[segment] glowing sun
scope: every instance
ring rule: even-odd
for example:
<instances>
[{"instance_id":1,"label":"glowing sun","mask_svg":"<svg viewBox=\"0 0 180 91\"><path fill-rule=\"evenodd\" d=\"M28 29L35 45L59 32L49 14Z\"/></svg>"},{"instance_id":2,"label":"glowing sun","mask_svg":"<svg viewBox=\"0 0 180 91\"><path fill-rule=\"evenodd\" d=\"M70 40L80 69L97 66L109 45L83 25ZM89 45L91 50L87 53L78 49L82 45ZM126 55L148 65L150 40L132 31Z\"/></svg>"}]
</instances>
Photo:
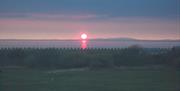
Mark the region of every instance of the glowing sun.
<instances>
[{"instance_id":1,"label":"glowing sun","mask_svg":"<svg viewBox=\"0 0 180 91\"><path fill-rule=\"evenodd\" d=\"M85 34L81 34L81 38L83 39L87 39L87 34L83 33Z\"/></svg>"}]
</instances>

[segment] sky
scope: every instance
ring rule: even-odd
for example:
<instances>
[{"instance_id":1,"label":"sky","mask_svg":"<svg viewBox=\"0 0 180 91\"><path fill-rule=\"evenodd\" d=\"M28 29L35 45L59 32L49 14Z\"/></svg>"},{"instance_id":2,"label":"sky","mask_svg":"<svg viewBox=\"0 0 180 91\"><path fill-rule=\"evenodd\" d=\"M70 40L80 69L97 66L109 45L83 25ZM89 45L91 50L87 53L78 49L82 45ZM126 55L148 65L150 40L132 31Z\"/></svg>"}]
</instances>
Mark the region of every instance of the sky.
<instances>
[{"instance_id":1,"label":"sky","mask_svg":"<svg viewBox=\"0 0 180 91\"><path fill-rule=\"evenodd\" d=\"M149 40L172 39L180 39L180 0L0 0L0 39L76 39L80 38L80 34L85 33L88 35L88 38L131 38Z\"/></svg>"}]
</instances>

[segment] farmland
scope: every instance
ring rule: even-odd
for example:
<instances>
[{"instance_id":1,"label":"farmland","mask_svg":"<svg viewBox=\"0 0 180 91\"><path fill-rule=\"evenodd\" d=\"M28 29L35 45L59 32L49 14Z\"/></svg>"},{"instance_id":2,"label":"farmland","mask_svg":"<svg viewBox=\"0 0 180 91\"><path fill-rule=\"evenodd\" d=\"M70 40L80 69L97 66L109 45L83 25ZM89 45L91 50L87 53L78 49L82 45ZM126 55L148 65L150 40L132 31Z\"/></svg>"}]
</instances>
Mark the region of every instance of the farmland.
<instances>
[{"instance_id":1,"label":"farmland","mask_svg":"<svg viewBox=\"0 0 180 91\"><path fill-rule=\"evenodd\" d=\"M1 78L1 91L153 91L178 91L178 87L180 80L180 71L172 71L166 68L156 69L125 69L117 70L111 69L93 70L95 71L89 70L82 70L66 71L51 73L48 72L51 70L45 70L25 69L18 68L14 69L8 69L4 70L4 72L0 74Z\"/></svg>"}]
</instances>

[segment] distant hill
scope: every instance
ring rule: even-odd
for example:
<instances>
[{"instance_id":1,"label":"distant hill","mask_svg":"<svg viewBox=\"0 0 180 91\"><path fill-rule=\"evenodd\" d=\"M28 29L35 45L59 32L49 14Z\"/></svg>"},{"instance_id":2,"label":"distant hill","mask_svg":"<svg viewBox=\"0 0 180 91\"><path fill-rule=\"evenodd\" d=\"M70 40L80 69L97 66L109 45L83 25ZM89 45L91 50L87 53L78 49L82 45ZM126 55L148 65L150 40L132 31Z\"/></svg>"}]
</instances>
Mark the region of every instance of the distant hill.
<instances>
[{"instance_id":1,"label":"distant hill","mask_svg":"<svg viewBox=\"0 0 180 91\"><path fill-rule=\"evenodd\" d=\"M180 42L180 39L178 40L165 39L161 40L145 40L141 39L127 38L100 38L96 39L89 39L91 40L104 41L152 41L157 42L155 41L160 42Z\"/></svg>"},{"instance_id":2,"label":"distant hill","mask_svg":"<svg viewBox=\"0 0 180 91\"><path fill-rule=\"evenodd\" d=\"M104 40L117 41L136 41L138 39L128 38L99 38L95 39L89 39L92 40Z\"/></svg>"}]
</instances>

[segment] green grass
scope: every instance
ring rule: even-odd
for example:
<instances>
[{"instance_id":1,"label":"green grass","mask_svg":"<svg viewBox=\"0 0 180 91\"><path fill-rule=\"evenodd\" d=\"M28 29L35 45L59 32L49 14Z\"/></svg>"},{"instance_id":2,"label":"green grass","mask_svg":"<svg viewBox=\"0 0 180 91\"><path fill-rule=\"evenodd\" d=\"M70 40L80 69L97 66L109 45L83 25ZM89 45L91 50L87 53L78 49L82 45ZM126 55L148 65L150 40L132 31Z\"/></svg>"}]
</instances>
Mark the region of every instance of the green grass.
<instances>
[{"instance_id":1,"label":"green grass","mask_svg":"<svg viewBox=\"0 0 180 91\"><path fill-rule=\"evenodd\" d=\"M88 70L82 71L66 71L54 73L49 73L45 70L39 70L19 69L7 69L0 73L0 91L178 91L178 87L180 79L180 71L160 70L109 70L100 70L92 71Z\"/></svg>"}]
</instances>

